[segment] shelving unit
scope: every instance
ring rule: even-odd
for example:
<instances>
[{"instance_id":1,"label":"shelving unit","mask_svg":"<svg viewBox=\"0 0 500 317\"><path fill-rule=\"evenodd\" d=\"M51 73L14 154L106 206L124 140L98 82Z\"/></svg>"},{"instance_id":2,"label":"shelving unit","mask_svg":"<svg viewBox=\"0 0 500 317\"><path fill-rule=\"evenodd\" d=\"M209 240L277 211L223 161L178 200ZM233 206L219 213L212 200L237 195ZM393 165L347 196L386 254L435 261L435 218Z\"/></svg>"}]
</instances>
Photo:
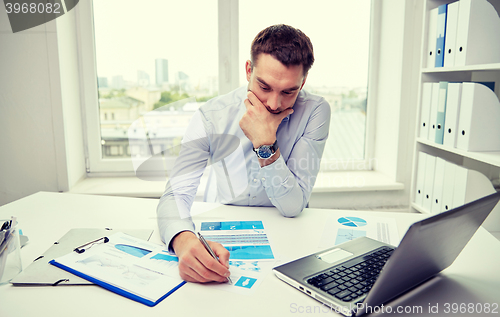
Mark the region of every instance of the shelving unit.
<instances>
[{"instance_id":1,"label":"shelving unit","mask_svg":"<svg viewBox=\"0 0 500 317\"><path fill-rule=\"evenodd\" d=\"M411 202L411 208L413 212L428 213L424 208L415 204L418 161L418 153L421 151L434 156L439 157L468 169L472 169L480 172L493 182L500 177L500 152L471 152L438 144L432 141L425 139L419 137L420 125L420 109L422 101L422 87L424 83L430 82L434 83L442 81L455 82L495 82L495 93L500 100L500 62L483 64L452 67L445 67L427 68L427 57L428 32L430 16L430 11L444 4L456 2L452 0L426 0L424 7L423 26L421 44L421 55L419 89L419 97L416 104L417 108L417 121L415 135L413 166L412 174L413 176ZM488 0L493 6L498 15L500 11L500 0Z\"/></svg>"}]
</instances>

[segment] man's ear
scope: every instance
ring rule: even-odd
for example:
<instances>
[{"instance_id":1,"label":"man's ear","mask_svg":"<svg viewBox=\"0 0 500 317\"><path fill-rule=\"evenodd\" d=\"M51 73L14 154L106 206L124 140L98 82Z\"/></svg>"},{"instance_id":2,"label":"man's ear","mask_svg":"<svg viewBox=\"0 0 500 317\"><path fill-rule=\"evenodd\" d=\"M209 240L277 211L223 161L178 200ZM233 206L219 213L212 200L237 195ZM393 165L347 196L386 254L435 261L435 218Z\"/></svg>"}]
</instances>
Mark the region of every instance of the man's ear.
<instances>
[{"instance_id":1,"label":"man's ear","mask_svg":"<svg viewBox=\"0 0 500 317\"><path fill-rule=\"evenodd\" d=\"M252 62L249 60L247 60L245 64L245 72L247 81L250 82L250 80L252 72Z\"/></svg>"},{"instance_id":2,"label":"man's ear","mask_svg":"<svg viewBox=\"0 0 500 317\"><path fill-rule=\"evenodd\" d=\"M301 91L306 81L307 77L308 74L306 74L303 80L302 84L300 88Z\"/></svg>"}]
</instances>

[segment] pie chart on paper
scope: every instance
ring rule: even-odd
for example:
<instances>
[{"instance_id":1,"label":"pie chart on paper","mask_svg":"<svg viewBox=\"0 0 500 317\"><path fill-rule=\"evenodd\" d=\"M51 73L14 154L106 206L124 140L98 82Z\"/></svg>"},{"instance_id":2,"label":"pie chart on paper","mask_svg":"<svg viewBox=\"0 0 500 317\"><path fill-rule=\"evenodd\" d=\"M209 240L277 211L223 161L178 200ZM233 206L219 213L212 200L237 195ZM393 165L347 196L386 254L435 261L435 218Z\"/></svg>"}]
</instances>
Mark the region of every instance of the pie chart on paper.
<instances>
[{"instance_id":1,"label":"pie chart on paper","mask_svg":"<svg viewBox=\"0 0 500 317\"><path fill-rule=\"evenodd\" d=\"M361 227L367 225L367 223L364 219L356 217L342 217L338 219L338 221L339 223L345 226L352 227Z\"/></svg>"}]
</instances>

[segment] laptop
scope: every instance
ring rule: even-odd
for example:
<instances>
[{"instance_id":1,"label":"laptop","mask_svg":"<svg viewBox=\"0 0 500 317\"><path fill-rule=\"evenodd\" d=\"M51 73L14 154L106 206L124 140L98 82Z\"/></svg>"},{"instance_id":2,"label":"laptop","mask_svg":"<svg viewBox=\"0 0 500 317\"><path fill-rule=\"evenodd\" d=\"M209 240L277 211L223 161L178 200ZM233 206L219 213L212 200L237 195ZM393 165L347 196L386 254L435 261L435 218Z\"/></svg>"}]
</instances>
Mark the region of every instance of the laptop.
<instances>
[{"instance_id":1,"label":"laptop","mask_svg":"<svg viewBox=\"0 0 500 317\"><path fill-rule=\"evenodd\" d=\"M366 307L376 307L386 303L434 277L443 270L451 265L496 205L500 199L500 191L449 211L435 215L411 225L397 248L387 244L365 237L361 237L334 247L293 261L276 267L272 269L277 277L295 288L317 300L336 312L349 316L358 316L364 314Z\"/></svg>"}]
</instances>

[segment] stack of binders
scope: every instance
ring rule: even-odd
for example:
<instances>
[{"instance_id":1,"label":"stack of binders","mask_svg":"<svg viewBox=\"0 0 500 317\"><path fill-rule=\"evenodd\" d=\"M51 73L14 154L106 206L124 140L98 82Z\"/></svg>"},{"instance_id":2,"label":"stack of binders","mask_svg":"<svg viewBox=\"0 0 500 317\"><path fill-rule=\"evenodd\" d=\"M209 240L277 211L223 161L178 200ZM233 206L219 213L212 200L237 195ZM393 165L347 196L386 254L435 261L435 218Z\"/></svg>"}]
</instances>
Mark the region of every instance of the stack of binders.
<instances>
[{"instance_id":1,"label":"stack of binders","mask_svg":"<svg viewBox=\"0 0 500 317\"><path fill-rule=\"evenodd\" d=\"M428 140L447 147L476 152L489 151L500 151L500 102L493 90L495 86L495 82L475 83L466 82L462 83L443 82L436 83L423 83L422 88L422 98L420 118L419 138Z\"/></svg>"},{"instance_id":2,"label":"stack of binders","mask_svg":"<svg viewBox=\"0 0 500 317\"><path fill-rule=\"evenodd\" d=\"M420 151L418 154L416 190L415 195L415 204L425 212L435 214L447 211L495 192L493 186L488 178L480 172L474 170L470 170L447 161L441 158Z\"/></svg>"},{"instance_id":3,"label":"stack of binders","mask_svg":"<svg viewBox=\"0 0 500 317\"><path fill-rule=\"evenodd\" d=\"M449 0L447 1L427 1L426 20L424 33L422 71L421 99L417 131L417 144L427 146L417 146L417 155L415 159L415 181L413 207L421 212L435 214L444 212L495 192L489 177L475 170L470 170L446 160L449 159L461 164L456 155L446 155L453 152L463 159L463 163L472 166L465 158L476 156L464 152L500 152L500 90L497 71L500 60L500 21L498 5L493 6L488 0ZM483 225L487 230L500 231L500 204ZM486 73L478 74L482 70L493 70L492 74ZM477 82L484 78L490 82ZM453 82L459 78L463 82Z\"/></svg>"},{"instance_id":4,"label":"stack of binders","mask_svg":"<svg viewBox=\"0 0 500 317\"><path fill-rule=\"evenodd\" d=\"M494 63L500 62L500 42L497 35L500 34L500 19L494 7L486 0L461 0L452 3L440 5L439 7L430 10L428 19L427 46L427 59L423 67L431 68L438 67L447 67Z\"/></svg>"}]
</instances>

